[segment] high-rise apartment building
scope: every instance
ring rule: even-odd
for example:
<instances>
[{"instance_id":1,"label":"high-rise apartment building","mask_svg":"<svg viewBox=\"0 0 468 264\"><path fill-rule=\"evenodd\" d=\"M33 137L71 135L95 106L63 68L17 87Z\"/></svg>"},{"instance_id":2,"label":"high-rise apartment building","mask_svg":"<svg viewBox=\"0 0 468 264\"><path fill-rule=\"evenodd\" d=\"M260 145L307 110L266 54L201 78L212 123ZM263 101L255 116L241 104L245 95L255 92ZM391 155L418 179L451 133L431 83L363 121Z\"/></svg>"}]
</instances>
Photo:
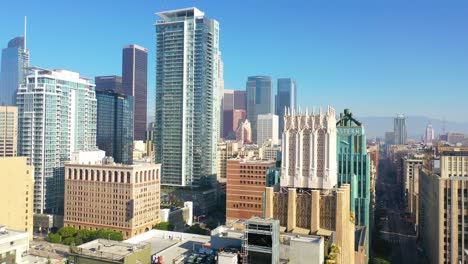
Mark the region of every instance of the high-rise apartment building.
<instances>
[{"instance_id":1,"label":"high-rise apartment building","mask_svg":"<svg viewBox=\"0 0 468 264\"><path fill-rule=\"evenodd\" d=\"M203 12L195 8L187 8L162 12L156 14L162 19L156 22L156 39L157 43L156 58L156 121L155 136L156 162L162 164L162 183L166 185L181 186L197 186L197 181L204 176L214 176L217 171L216 152L220 123L218 67L219 59L219 25L217 21L205 17Z\"/></svg>"},{"instance_id":2,"label":"high-rise apartment building","mask_svg":"<svg viewBox=\"0 0 468 264\"><path fill-rule=\"evenodd\" d=\"M291 78L281 78L277 80L277 90L276 99L277 97L276 104L276 116L283 117L285 113L285 108L293 109L297 108L296 102L297 102L296 92L297 93L296 85L296 81ZM279 123L279 134L283 133L284 125L284 119L280 118Z\"/></svg>"},{"instance_id":3,"label":"high-rise apartment building","mask_svg":"<svg viewBox=\"0 0 468 264\"><path fill-rule=\"evenodd\" d=\"M124 93L122 85L122 77L120 76L111 75L109 76L96 76L95 79L95 90L98 91L112 91L120 93Z\"/></svg>"},{"instance_id":4,"label":"high-rise apartment building","mask_svg":"<svg viewBox=\"0 0 468 264\"><path fill-rule=\"evenodd\" d=\"M395 136L394 143L396 145L405 145L407 142L407 134L406 119L404 115L400 114L394 119L394 138Z\"/></svg>"},{"instance_id":5,"label":"high-rise apartment building","mask_svg":"<svg viewBox=\"0 0 468 264\"><path fill-rule=\"evenodd\" d=\"M247 110L247 93L246 91L236 90L234 92L234 109L238 109Z\"/></svg>"},{"instance_id":6,"label":"high-rise apartment building","mask_svg":"<svg viewBox=\"0 0 468 264\"><path fill-rule=\"evenodd\" d=\"M338 185L349 184L351 187L351 195L350 206L351 210L354 214L356 226L357 225L366 227L366 231L370 231L370 185L371 181L370 176L370 159L367 152L365 129L362 123L355 119L349 110L345 109L337 123L337 127L338 177ZM369 233L366 237L369 238Z\"/></svg>"},{"instance_id":7,"label":"high-rise apartment building","mask_svg":"<svg viewBox=\"0 0 468 264\"><path fill-rule=\"evenodd\" d=\"M274 145L278 144L278 131L279 119L277 115L271 114L267 114L263 115L258 115L257 120L257 144L260 146L264 144L268 144L269 143Z\"/></svg>"},{"instance_id":8,"label":"high-rise apartment building","mask_svg":"<svg viewBox=\"0 0 468 264\"><path fill-rule=\"evenodd\" d=\"M424 143L427 144L432 144L435 138L435 135L433 127L431 123L429 122L426 127L424 135Z\"/></svg>"},{"instance_id":9,"label":"high-rise apartment building","mask_svg":"<svg viewBox=\"0 0 468 264\"><path fill-rule=\"evenodd\" d=\"M233 109L231 110L224 110L223 115L223 138L228 139L235 139L235 136L237 129L241 123L246 117L246 113L245 110L237 109Z\"/></svg>"},{"instance_id":10,"label":"high-rise apartment building","mask_svg":"<svg viewBox=\"0 0 468 264\"><path fill-rule=\"evenodd\" d=\"M263 195L265 191L266 183L266 173L268 168L275 166L275 161L231 159L227 161L227 168L226 215L227 222L232 222L241 219L246 220L254 216L263 216Z\"/></svg>"},{"instance_id":11,"label":"high-rise apartment building","mask_svg":"<svg viewBox=\"0 0 468 264\"><path fill-rule=\"evenodd\" d=\"M236 141L238 141L244 143L251 143L252 141L252 132L251 125L249 121L249 120L246 119L242 121L237 129L236 134Z\"/></svg>"},{"instance_id":12,"label":"high-rise apartment building","mask_svg":"<svg viewBox=\"0 0 468 264\"><path fill-rule=\"evenodd\" d=\"M1 170L0 177L0 192L3 196L0 200L0 206L1 210L0 217L0 223L8 228L16 230L28 232L31 241L33 237L33 201L34 179L34 167L27 164L27 157L0 157L0 166Z\"/></svg>"},{"instance_id":13,"label":"high-rise apartment building","mask_svg":"<svg viewBox=\"0 0 468 264\"><path fill-rule=\"evenodd\" d=\"M0 105L5 105L12 106L16 105L16 93L20 84L25 83L25 78L28 72L27 67L29 67L29 52L26 48L26 37L20 36L9 41L7 47L2 50L2 54L0 76Z\"/></svg>"},{"instance_id":14,"label":"high-rise apartment building","mask_svg":"<svg viewBox=\"0 0 468 264\"><path fill-rule=\"evenodd\" d=\"M97 107L97 132L96 143L99 149L104 150L107 156L113 157L115 162L130 165L133 163L133 112L134 108L133 101L133 96L129 96L110 90L105 91L96 91Z\"/></svg>"},{"instance_id":15,"label":"high-rise apartment building","mask_svg":"<svg viewBox=\"0 0 468 264\"><path fill-rule=\"evenodd\" d=\"M318 114L315 113L309 114L307 109L305 113L297 113L288 109L284 117L284 121L285 125L282 137L282 161L281 186L287 187L331 189L337 184L337 156L336 152L337 136L335 109L328 107L327 112L323 114L321 109Z\"/></svg>"},{"instance_id":16,"label":"high-rise apartment building","mask_svg":"<svg viewBox=\"0 0 468 264\"><path fill-rule=\"evenodd\" d=\"M80 229L85 228L90 230L109 229L121 231L125 239L148 231L159 222L160 212L160 164L123 165L105 161L83 162L78 161L65 164L65 202L64 225Z\"/></svg>"},{"instance_id":17,"label":"high-rise apartment building","mask_svg":"<svg viewBox=\"0 0 468 264\"><path fill-rule=\"evenodd\" d=\"M122 84L123 90L126 95L134 97L134 109L133 113L134 131L133 136L135 140L145 140L147 119L147 67L148 53L147 49L137 45L131 44L133 45L128 45L123 48L122 73Z\"/></svg>"},{"instance_id":18,"label":"high-rise apartment building","mask_svg":"<svg viewBox=\"0 0 468 264\"><path fill-rule=\"evenodd\" d=\"M419 172L419 231L424 250L431 262L432 263L466 263L467 257L465 251L468 244L468 161L468 152L464 151L448 151L441 154L440 159L440 168L437 166L430 168L426 163Z\"/></svg>"},{"instance_id":19,"label":"high-rise apartment building","mask_svg":"<svg viewBox=\"0 0 468 264\"><path fill-rule=\"evenodd\" d=\"M270 76L253 76L248 78L246 83L247 101L247 118L251 123L252 127L253 141L257 142L256 136L257 136L256 130L257 128L257 119L258 115L269 114L274 114L273 105L273 99L272 80Z\"/></svg>"},{"instance_id":20,"label":"high-rise apartment building","mask_svg":"<svg viewBox=\"0 0 468 264\"><path fill-rule=\"evenodd\" d=\"M16 106L0 106L0 157L8 157L17 156L17 130L18 126L17 122L18 118L18 110Z\"/></svg>"},{"instance_id":21,"label":"high-rise apartment building","mask_svg":"<svg viewBox=\"0 0 468 264\"><path fill-rule=\"evenodd\" d=\"M33 74L27 76L27 83L20 86L17 96L18 114L18 155L27 157L35 168L34 201L34 213L63 213L64 162L70 160L71 154L76 151L96 148L96 102L94 86L88 79L80 77L79 73L65 70L49 70L38 68L31 68Z\"/></svg>"}]
</instances>

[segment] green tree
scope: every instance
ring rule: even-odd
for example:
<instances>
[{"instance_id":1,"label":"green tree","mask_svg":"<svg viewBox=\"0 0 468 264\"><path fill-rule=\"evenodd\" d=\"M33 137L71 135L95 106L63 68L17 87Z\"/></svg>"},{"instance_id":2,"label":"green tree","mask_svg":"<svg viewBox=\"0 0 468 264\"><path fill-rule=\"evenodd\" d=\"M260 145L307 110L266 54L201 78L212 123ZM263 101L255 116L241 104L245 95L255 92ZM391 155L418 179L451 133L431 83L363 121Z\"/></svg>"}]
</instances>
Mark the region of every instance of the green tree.
<instances>
[{"instance_id":1,"label":"green tree","mask_svg":"<svg viewBox=\"0 0 468 264\"><path fill-rule=\"evenodd\" d=\"M175 227L174 226L172 223L168 222L161 222L157 224L156 224L153 229L163 230L172 231L173 231Z\"/></svg>"},{"instance_id":2,"label":"green tree","mask_svg":"<svg viewBox=\"0 0 468 264\"><path fill-rule=\"evenodd\" d=\"M88 242L94 240L96 236L96 233L97 232L86 229L80 229L82 230L78 230L77 233L76 237L80 239L84 242Z\"/></svg>"},{"instance_id":3,"label":"green tree","mask_svg":"<svg viewBox=\"0 0 468 264\"><path fill-rule=\"evenodd\" d=\"M73 244L77 246L78 245L82 244L83 242L80 238L76 237L69 237L63 240L63 242L64 245L71 245Z\"/></svg>"},{"instance_id":4,"label":"green tree","mask_svg":"<svg viewBox=\"0 0 468 264\"><path fill-rule=\"evenodd\" d=\"M381 258L373 258L372 260L372 264L390 264L392 263L388 260Z\"/></svg>"},{"instance_id":5,"label":"green tree","mask_svg":"<svg viewBox=\"0 0 468 264\"><path fill-rule=\"evenodd\" d=\"M208 235L209 233L209 231L205 229L201 228L202 227L198 224L194 224L185 230L186 233L189 233L203 235Z\"/></svg>"},{"instance_id":6,"label":"green tree","mask_svg":"<svg viewBox=\"0 0 468 264\"><path fill-rule=\"evenodd\" d=\"M207 220L206 227L207 228L209 229L212 230L218 227L218 225L217 221L216 221L212 219L211 218L208 222Z\"/></svg>"},{"instance_id":7,"label":"green tree","mask_svg":"<svg viewBox=\"0 0 468 264\"><path fill-rule=\"evenodd\" d=\"M60 235L56 233L55 234L51 233L47 235L47 241L53 243L61 243L62 239Z\"/></svg>"},{"instance_id":8,"label":"green tree","mask_svg":"<svg viewBox=\"0 0 468 264\"><path fill-rule=\"evenodd\" d=\"M73 227L63 227L59 229L57 233L64 239L66 238L75 236L77 234L77 230Z\"/></svg>"},{"instance_id":9,"label":"green tree","mask_svg":"<svg viewBox=\"0 0 468 264\"><path fill-rule=\"evenodd\" d=\"M101 229L97 231L96 238L107 239L119 241L123 241L123 237L122 233L115 231L107 229Z\"/></svg>"}]
</instances>

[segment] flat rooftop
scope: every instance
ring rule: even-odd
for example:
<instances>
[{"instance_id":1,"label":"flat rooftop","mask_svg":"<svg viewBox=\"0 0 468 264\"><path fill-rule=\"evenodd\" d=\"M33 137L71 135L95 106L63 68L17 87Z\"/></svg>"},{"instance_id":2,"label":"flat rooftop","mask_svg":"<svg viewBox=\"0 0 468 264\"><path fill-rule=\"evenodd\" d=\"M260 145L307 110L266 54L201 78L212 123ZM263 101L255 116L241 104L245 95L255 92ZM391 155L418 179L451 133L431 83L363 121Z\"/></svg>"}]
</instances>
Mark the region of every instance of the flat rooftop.
<instances>
[{"instance_id":1,"label":"flat rooftop","mask_svg":"<svg viewBox=\"0 0 468 264\"><path fill-rule=\"evenodd\" d=\"M97 239L90 242L78 246L78 250L71 254L86 256L92 256L96 258L104 259L109 260L120 260L133 253L144 249L149 246L149 244L141 243L135 243L135 244L116 241L101 239Z\"/></svg>"},{"instance_id":2,"label":"flat rooftop","mask_svg":"<svg viewBox=\"0 0 468 264\"><path fill-rule=\"evenodd\" d=\"M7 243L5 242L23 238L28 238L29 240L29 233L10 229L8 229L4 226L0 225L0 244L3 243Z\"/></svg>"}]
</instances>

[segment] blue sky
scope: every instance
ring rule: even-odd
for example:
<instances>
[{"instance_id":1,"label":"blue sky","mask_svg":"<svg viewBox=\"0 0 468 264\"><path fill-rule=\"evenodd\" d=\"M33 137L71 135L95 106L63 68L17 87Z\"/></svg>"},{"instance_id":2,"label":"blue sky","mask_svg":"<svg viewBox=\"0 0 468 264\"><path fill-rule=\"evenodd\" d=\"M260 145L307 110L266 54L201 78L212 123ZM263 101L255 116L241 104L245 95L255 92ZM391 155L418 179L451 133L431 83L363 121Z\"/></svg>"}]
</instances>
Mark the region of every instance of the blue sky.
<instances>
[{"instance_id":1,"label":"blue sky","mask_svg":"<svg viewBox=\"0 0 468 264\"><path fill-rule=\"evenodd\" d=\"M184 7L195 6L204 11L207 17L216 19L221 23L220 42L225 68L225 87L233 89L243 89L248 75L270 75L275 78L292 77L297 80L300 106L320 106L333 105L339 111L346 107L350 108L359 116L392 116L400 112L409 115L420 115L457 121L468 121L468 1L376 0L335 1L283 0L279 1L255 0L222 1L218 0L123 0L37 1L14 0L2 5L0 12L0 46L5 47L9 39L23 33L23 16L28 15L28 42L32 65L50 68L64 68L78 71L85 77L121 73L121 50L124 45L134 43L147 47L149 51L149 112L154 112L154 80L155 36L153 24L157 19L155 12Z\"/></svg>"}]
</instances>

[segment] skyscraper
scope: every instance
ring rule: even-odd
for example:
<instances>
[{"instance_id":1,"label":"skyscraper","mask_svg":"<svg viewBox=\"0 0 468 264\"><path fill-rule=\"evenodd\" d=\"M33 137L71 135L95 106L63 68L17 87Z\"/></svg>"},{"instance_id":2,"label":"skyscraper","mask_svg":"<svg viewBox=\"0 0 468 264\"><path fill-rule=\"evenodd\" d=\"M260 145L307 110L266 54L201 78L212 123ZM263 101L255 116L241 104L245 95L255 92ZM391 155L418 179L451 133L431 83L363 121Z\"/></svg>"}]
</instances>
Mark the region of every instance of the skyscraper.
<instances>
[{"instance_id":1,"label":"skyscraper","mask_svg":"<svg viewBox=\"0 0 468 264\"><path fill-rule=\"evenodd\" d=\"M98 91L114 91L120 93L124 93L122 85L122 77L113 75L109 76L96 76L95 79L95 86L96 84L95 90Z\"/></svg>"},{"instance_id":2,"label":"skyscraper","mask_svg":"<svg viewBox=\"0 0 468 264\"><path fill-rule=\"evenodd\" d=\"M259 115L257 121L257 144L260 146L269 143L271 140L271 144L275 145L278 144L278 116L276 115L271 114L267 114L265 115Z\"/></svg>"},{"instance_id":3,"label":"skyscraper","mask_svg":"<svg viewBox=\"0 0 468 264\"><path fill-rule=\"evenodd\" d=\"M337 141L338 163L338 185L351 184L351 190L350 209L354 214L355 224L361 226L366 226L366 231L370 230L369 220L370 222L370 159L367 153L366 138L364 126L354 118L351 112L347 109L345 109L337 123ZM369 231L365 239L369 239Z\"/></svg>"},{"instance_id":4,"label":"skyscraper","mask_svg":"<svg viewBox=\"0 0 468 264\"><path fill-rule=\"evenodd\" d=\"M432 143L435 138L434 130L432 125L431 122L429 122L426 127L424 137L424 143L428 144L432 144Z\"/></svg>"},{"instance_id":5,"label":"skyscraper","mask_svg":"<svg viewBox=\"0 0 468 264\"><path fill-rule=\"evenodd\" d=\"M272 81L270 76L253 76L248 78L246 85L247 99L247 118L251 123L252 129L253 141L256 142L256 138L257 120L258 115L267 114L273 114L273 100Z\"/></svg>"},{"instance_id":6,"label":"skyscraper","mask_svg":"<svg viewBox=\"0 0 468 264\"><path fill-rule=\"evenodd\" d=\"M337 136L335 110L329 106L325 114L320 110L318 114L315 113L309 114L307 109L304 115L302 112L297 113L288 109L284 116L285 126L282 137L282 170L280 183L282 187L305 188L332 189L337 183L337 169L336 140Z\"/></svg>"},{"instance_id":7,"label":"skyscraper","mask_svg":"<svg viewBox=\"0 0 468 264\"><path fill-rule=\"evenodd\" d=\"M27 67L29 67L29 52L26 48L26 42L25 37L21 36L13 39L8 42L8 46L2 50L1 68L0 75L0 105L15 106L16 94L19 85L25 82L25 77L27 74Z\"/></svg>"},{"instance_id":8,"label":"skyscraper","mask_svg":"<svg viewBox=\"0 0 468 264\"><path fill-rule=\"evenodd\" d=\"M185 8L176 10L161 12L157 14L161 19L156 24L156 116L155 140L156 156L156 162L162 164L162 184L178 186L197 186L197 181L204 176L213 176L217 173L216 151L219 134L220 119L218 59L219 49L219 25L217 21L205 17L203 12L195 8Z\"/></svg>"},{"instance_id":9,"label":"skyscraper","mask_svg":"<svg viewBox=\"0 0 468 264\"><path fill-rule=\"evenodd\" d=\"M281 78L277 80L276 109L276 113L279 117L283 117L284 115L285 108L289 108L296 109L296 101L297 103L296 94L296 83L294 79L288 78ZM280 118L279 123L279 134L283 133L284 123L283 118Z\"/></svg>"},{"instance_id":10,"label":"skyscraper","mask_svg":"<svg viewBox=\"0 0 468 264\"><path fill-rule=\"evenodd\" d=\"M234 92L234 109L238 109L247 110L247 98L246 91L236 90Z\"/></svg>"},{"instance_id":11,"label":"skyscraper","mask_svg":"<svg viewBox=\"0 0 468 264\"><path fill-rule=\"evenodd\" d=\"M252 131L250 122L246 119L242 121L241 122L239 126L236 131L236 141L239 141L243 143L251 143L252 141Z\"/></svg>"},{"instance_id":12,"label":"skyscraper","mask_svg":"<svg viewBox=\"0 0 468 264\"><path fill-rule=\"evenodd\" d=\"M18 110L16 106L0 106L0 157L8 157L17 156L17 130L18 126L17 122L18 118Z\"/></svg>"},{"instance_id":13,"label":"skyscraper","mask_svg":"<svg viewBox=\"0 0 468 264\"><path fill-rule=\"evenodd\" d=\"M118 93L111 90L106 91L96 91L97 107L97 136L96 140L98 148L105 151L107 156L113 157L115 162L130 165L133 163L133 111L134 107L133 102L133 97Z\"/></svg>"},{"instance_id":14,"label":"skyscraper","mask_svg":"<svg viewBox=\"0 0 468 264\"><path fill-rule=\"evenodd\" d=\"M234 90L230 90L226 89L224 90L224 94L222 102L223 102L222 106L222 110L231 110L235 109L234 106Z\"/></svg>"},{"instance_id":15,"label":"skyscraper","mask_svg":"<svg viewBox=\"0 0 468 264\"><path fill-rule=\"evenodd\" d=\"M71 154L77 151L96 148L96 101L94 87L88 79L81 78L79 73L65 70L49 70L38 68L30 68L34 72L27 76L27 83L20 86L17 96L18 114L18 155L27 157L35 168L34 181L34 213L54 213L63 214L64 198L64 163L70 160Z\"/></svg>"},{"instance_id":16,"label":"skyscraper","mask_svg":"<svg viewBox=\"0 0 468 264\"><path fill-rule=\"evenodd\" d=\"M394 119L394 133L395 139L394 144L397 145L405 145L407 141L407 136L406 119L404 115L400 114Z\"/></svg>"},{"instance_id":17,"label":"skyscraper","mask_svg":"<svg viewBox=\"0 0 468 264\"><path fill-rule=\"evenodd\" d=\"M226 139L235 139L235 135L238 128L242 120L246 119L246 114L245 110L240 110L234 109L236 110L224 110L223 117L223 138Z\"/></svg>"},{"instance_id":18,"label":"skyscraper","mask_svg":"<svg viewBox=\"0 0 468 264\"><path fill-rule=\"evenodd\" d=\"M146 138L147 108L147 49L133 44L132 45L128 45L123 48L122 73L122 86L125 94L134 97L134 131L133 135L135 140L140 140L144 141Z\"/></svg>"}]
</instances>

